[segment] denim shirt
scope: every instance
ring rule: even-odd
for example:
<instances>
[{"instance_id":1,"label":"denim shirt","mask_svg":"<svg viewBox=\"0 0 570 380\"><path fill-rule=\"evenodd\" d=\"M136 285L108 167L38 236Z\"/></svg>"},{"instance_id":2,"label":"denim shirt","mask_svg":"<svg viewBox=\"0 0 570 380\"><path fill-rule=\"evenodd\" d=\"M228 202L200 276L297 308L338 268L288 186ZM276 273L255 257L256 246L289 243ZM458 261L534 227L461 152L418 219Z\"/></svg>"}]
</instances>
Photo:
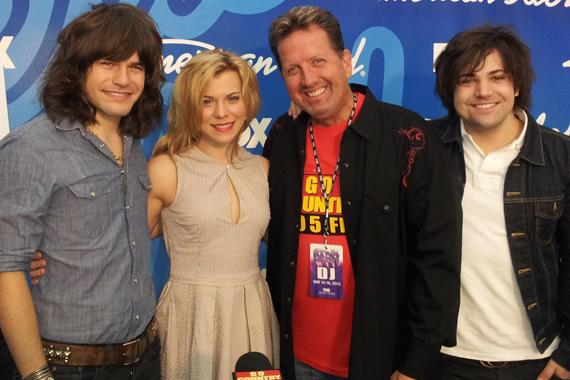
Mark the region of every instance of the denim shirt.
<instances>
[{"instance_id":1,"label":"denim shirt","mask_svg":"<svg viewBox=\"0 0 570 380\"><path fill-rule=\"evenodd\" d=\"M536 346L542 354L559 334L562 339L558 348L551 357L564 368L570 369L570 138L549 128L541 126L527 113L528 125L523 146L519 154L511 163L506 174L503 194L505 219L509 246L516 278L533 332ZM439 133L454 163L458 185L462 193L465 186L465 166L459 122L443 118L429 122Z\"/></svg>"},{"instance_id":2,"label":"denim shirt","mask_svg":"<svg viewBox=\"0 0 570 380\"><path fill-rule=\"evenodd\" d=\"M86 131L82 124L65 121L56 126L43 114L13 131L0 142L0 272L17 271L28 271L35 250L42 251L47 261L46 273L32 292L42 338L60 342L82 344L110 344L130 341L142 333L152 317L155 309L155 295L150 266L150 234L147 222L147 204L150 185L146 162L140 142L127 135L123 138L124 168L115 161L109 148L96 136Z\"/></svg>"}]
</instances>

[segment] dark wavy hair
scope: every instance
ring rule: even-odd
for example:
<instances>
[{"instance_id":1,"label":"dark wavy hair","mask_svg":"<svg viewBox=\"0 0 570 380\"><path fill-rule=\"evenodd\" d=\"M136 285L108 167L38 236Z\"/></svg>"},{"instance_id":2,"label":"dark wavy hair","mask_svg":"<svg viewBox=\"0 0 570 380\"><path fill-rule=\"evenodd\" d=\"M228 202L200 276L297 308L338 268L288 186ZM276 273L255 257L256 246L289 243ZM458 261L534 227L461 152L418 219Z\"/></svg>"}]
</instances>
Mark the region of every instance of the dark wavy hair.
<instances>
[{"instance_id":1,"label":"dark wavy hair","mask_svg":"<svg viewBox=\"0 0 570 380\"><path fill-rule=\"evenodd\" d=\"M454 93L459 82L460 75L466 71L472 73L479 71L484 63L485 58L494 51L498 52L502 59L505 72L513 82L514 88L520 93L515 99L515 106L528 112L532 105L531 87L536 77L531 64L531 51L521 40L509 25L491 26L487 25L461 32L453 37L436 60L435 64L436 78L435 93L441 100L443 105L448 111L449 117L458 118L454 105Z\"/></svg>"},{"instance_id":2,"label":"dark wavy hair","mask_svg":"<svg viewBox=\"0 0 570 380\"><path fill-rule=\"evenodd\" d=\"M341 57L344 50L344 42L340 26L338 21L328 10L313 6L299 6L292 9L276 19L271 24L269 31L269 44L272 52L276 59L280 72L282 68L278 48L279 43L293 32L300 30L308 30L311 26L316 26L323 29L328 35L332 48L339 53Z\"/></svg>"},{"instance_id":3,"label":"dark wavy hair","mask_svg":"<svg viewBox=\"0 0 570 380\"><path fill-rule=\"evenodd\" d=\"M129 59L136 51L145 70L145 78L144 89L141 96L132 108L129 114L121 119L120 124L121 133L140 138L146 137L154 126L158 125L162 119L163 107L163 98L160 90L165 80L162 70L162 39L153 20L148 14L134 6L124 3L102 4L92 5L92 10L82 14L66 26L58 36L58 45L44 75L39 92L40 101L50 119L56 123L68 118L85 124L95 124L96 110L87 97L84 87L87 73L92 64L101 59L106 59L118 62Z\"/></svg>"}]
</instances>

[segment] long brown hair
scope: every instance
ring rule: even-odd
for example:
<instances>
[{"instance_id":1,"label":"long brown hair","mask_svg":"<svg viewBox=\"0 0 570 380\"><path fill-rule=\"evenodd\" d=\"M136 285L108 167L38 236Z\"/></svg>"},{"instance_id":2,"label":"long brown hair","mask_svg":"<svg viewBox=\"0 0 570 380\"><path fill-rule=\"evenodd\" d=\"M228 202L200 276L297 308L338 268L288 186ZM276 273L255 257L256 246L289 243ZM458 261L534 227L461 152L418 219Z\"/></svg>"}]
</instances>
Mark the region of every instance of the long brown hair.
<instances>
[{"instance_id":1,"label":"long brown hair","mask_svg":"<svg viewBox=\"0 0 570 380\"><path fill-rule=\"evenodd\" d=\"M40 101L51 120L57 122L67 118L86 124L95 124L95 109L86 95L84 86L87 73L92 64L101 59L107 59L119 62L127 59L137 52L145 70L145 81L143 93L131 110L129 114L121 119L120 126L121 132L139 138L146 137L153 127L161 122L163 110L163 98L160 90L165 80L162 70L162 39L152 18L143 11L129 4L124 3L104 4L92 5L92 10L82 14L66 26L58 36L58 46L45 72L39 93Z\"/></svg>"},{"instance_id":2,"label":"long brown hair","mask_svg":"<svg viewBox=\"0 0 570 380\"><path fill-rule=\"evenodd\" d=\"M214 50L200 52L187 62L175 81L172 93L172 101L168 111L168 117L169 127L167 133L159 139L154 148L153 156L166 152L172 155L184 152L191 148L200 137L200 130L202 122L202 116L203 98L205 91L211 80L222 72L233 71L237 73L241 81L241 91L246 110L247 121L251 121L259 111L261 101L257 77L254 71L245 60L233 53L225 52L218 48ZM229 157L230 161L236 154L240 135L248 127L248 123L244 122L239 134L234 140L229 151Z\"/></svg>"}]
</instances>

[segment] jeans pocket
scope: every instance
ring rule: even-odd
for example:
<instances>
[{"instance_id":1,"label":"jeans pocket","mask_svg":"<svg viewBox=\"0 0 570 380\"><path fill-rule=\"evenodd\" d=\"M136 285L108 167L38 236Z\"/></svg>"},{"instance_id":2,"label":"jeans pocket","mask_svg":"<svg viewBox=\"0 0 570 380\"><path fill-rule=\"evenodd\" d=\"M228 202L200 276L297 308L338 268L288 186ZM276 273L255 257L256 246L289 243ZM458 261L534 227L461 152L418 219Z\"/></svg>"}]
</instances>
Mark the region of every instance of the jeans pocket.
<instances>
[{"instance_id":1,"label":"jeans pocket","mask_svg":"<svg viewBox=\"0 0 570 380\"><path fill-rule=\"evenodd\" d=\"M55 380L96 380L99 372L99 367L90 367L68 366L52 365L51 369L54 376Z\"/></svg>"}]
</instances>

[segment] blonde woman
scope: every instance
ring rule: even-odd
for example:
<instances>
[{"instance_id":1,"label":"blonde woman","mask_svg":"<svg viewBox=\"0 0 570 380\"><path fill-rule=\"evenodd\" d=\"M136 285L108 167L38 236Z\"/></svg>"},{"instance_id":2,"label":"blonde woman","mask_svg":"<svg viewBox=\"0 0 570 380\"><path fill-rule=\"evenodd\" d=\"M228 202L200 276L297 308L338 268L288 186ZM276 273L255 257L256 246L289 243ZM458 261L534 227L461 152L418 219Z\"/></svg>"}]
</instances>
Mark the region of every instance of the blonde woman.
<instances>
[{"instance_id":1,"label":"blonde woman","mask_svg":"<svg viewBox=\"0 0 570 380\"><path fill-rule=\"evenodd\" d=\"M260 98L256 74L240 56L217 49L200 53L186 64L174 84L172 102L168 114L169 130L158 142L148 165L153 188L149 196L148 218L153 237L158 234L158 221L160 216L167 250L171 264L170 277L161 295L157 309L161 346L162 379L230 379L237 359L248 351L262 351L277 367L279 354L278 327L266 282L261 276L258 264L258 248L269 220L268 161L260 156L252 155L238 145L239 137L259 110Z\"/></svg>"}]
</instances>

